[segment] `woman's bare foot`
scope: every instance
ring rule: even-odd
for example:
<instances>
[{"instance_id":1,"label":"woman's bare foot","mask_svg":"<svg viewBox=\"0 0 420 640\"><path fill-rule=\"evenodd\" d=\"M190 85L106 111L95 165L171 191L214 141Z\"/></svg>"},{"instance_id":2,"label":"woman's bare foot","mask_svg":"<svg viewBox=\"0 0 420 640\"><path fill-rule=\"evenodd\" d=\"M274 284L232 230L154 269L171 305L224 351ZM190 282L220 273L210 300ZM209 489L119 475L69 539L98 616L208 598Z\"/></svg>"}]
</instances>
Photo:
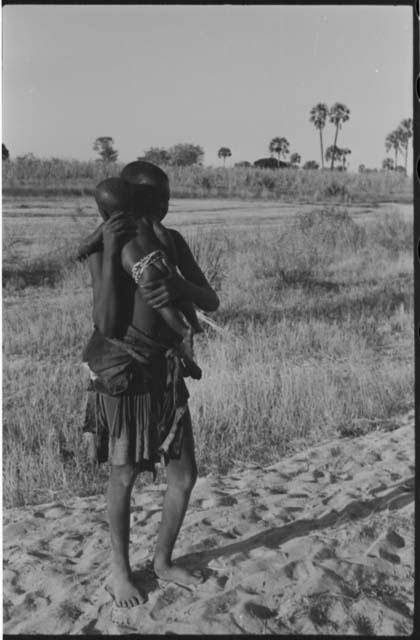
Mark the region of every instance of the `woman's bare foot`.
<instances>
[{"instance_id":1,"label":"woman's bare foot","mask_svg":"<svg viewBox=\"0 0 420 640\"><path fill-rule=\"evenodd\" d=\"M168 582L173 582L179 585L189 587L194 587L203 582L203 574L199 571L189 571L181 567L173 565L158 565L154 564L154 572L158 578Z\"/></svg>"},{"instance_id":2,"label":"woman's bare foot","mask_svg":"<svg viewBox=\"0 0 420 640\"><path fill-rule=\"evenodd\" d=\"M146 602L147 598L139 589L134 582L131 576L127 576L127 574L114 570L112 578L113 594L116 606L124 608L131 608Z\"/></svg>"}]
</instances>

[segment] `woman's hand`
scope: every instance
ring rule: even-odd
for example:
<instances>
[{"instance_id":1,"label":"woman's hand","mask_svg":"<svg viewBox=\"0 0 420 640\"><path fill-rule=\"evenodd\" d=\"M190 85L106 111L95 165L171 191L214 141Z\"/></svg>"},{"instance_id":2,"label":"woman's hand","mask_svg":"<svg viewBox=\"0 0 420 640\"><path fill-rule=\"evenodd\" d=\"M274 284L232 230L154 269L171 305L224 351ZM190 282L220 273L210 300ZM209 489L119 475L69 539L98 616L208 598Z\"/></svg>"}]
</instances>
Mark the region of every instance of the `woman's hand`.
<instances>
[{"instance_id":1,"label":"woman's hand","mask_svg":"<svg viewBox=\"0 0 420 640\"><path fill-rule=\"evenodd\" d=\"M179 274L175 273L154 282L145 284L140 287L143 296L146 302L151 306L156 309L163 307L179 298L183 296L183 287L184 279Z\"/></svg>"},{"instance_id":2,"label":"woman's hand","mask_svg":"<svg viewBox=\"0 0 420 640\"><path fill-rule=\"evenodd\" d=\"M111 255L118 255L125 243L136 234L136 228L134 220L125 213L119 213L114 215L103 224L102 231L104 249L104 253Z\"/></svg>"}]
</instances>

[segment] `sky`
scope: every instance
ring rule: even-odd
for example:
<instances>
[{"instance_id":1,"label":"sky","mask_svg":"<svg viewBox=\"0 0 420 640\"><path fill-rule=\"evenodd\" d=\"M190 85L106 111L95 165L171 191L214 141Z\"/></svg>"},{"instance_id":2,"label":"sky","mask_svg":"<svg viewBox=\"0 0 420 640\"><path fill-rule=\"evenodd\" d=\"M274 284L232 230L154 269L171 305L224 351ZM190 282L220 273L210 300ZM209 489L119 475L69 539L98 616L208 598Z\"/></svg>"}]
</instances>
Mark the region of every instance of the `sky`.
<instances>
[{"instance_id":1,"label":"sky","mask_svg":"<svg viewBox=\"0 0 420 640\"><path fill-rule=\"evenodd\" d=\"M133 161L151 146L167 147L183 141L201 145L205 151L204 165L220 165L217 152L222 145L231 148L232 155L227 164L269 156L268 145L273 136L288 138L291 152L299 152L303 161L320 159L319 134L308 120L311 107L319 102L344 102L350 110L350 118L339 133L338 146L351 148L350 169L355 171L361 162L368 167L379 167L385 155L384 138L403 118L412 117L412 7L385 6L177 5L101 5L6 5L3 9L3 140L13 157L31 152L40 157L59 157L86 160L96 158L92 146L97 136L112 136L122 162ZM328 123L324 133L326 146L333 143L334 128Z\"/></svg>"}]
</instances>

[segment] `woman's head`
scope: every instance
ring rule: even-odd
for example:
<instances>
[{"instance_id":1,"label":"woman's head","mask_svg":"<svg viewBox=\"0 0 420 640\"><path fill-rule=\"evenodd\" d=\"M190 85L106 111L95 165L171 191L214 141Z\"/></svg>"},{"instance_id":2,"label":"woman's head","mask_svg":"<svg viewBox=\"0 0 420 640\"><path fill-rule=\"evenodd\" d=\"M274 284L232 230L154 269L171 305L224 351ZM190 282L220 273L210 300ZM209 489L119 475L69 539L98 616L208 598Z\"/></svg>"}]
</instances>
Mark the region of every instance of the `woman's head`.
<instances>
[{"instance_id":1,"label":"woman's head","mask_svg":"<svg viewBox=\"0 0 420 640\"><path fill-rule=\"evenodd\" d=\"M154 164L144 161L135 161L125 166L120 175L121 178L130 185L130 205L133 213L143 210L163 219L168 210L170 193L169 188L169 181L166 173Z\"/></svg>"}]
</instances>

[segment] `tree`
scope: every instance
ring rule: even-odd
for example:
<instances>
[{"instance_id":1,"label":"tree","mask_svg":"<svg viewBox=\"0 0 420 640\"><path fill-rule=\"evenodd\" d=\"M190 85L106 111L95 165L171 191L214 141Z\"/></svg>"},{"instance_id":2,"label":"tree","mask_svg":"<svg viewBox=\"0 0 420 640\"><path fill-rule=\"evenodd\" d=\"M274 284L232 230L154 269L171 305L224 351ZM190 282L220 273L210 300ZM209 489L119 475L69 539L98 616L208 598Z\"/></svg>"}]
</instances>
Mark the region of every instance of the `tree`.
<instances>
[{"instance_id":1,"label":"tree","mask_svg":"<svg viewBox=\"0 0 420 640\"><path fill-rule=\"evenodd\" d=\"M297 168L301 161L301 155L295 152L290 155L290 165L295 168Z\"/></svg>"},{"instance_id":2,"label":"tree","mask_svg":"<svg viewBox=\"0 0 420 640\"><path fill-rule=\"evenodd\" d=\"M99 137L94 141L93 148L94 151L98 152L101 161L106 162L115 162L118 157L118 153L116 149L114 149L114 141L112 137L106 136L102 136L104 137Z\"/></svg>"},{"instance_id":3,"label":"tree","mask_svg":"<svg viewBox=\"0 0 420 640\"><path fill-rule=\"evenodd\" d=\"M347 170L346 157L351 154L351 150L347 148L343 148L341 149L340 150L340 155L342 162L342 166L343 170Z\"/></svg>"},{"instance_id":4,"label":"tree","mask_svg":"<svg viewBox=\"0 0 420 640\"><path fill-rule=\"evenodd\" d=\"M313 107L310 112L310 121L314 124L315 128L319 130L320 139L321 161L322 168L324 168L324 161L323 138L323 129L325 128L326 122L328 115L328 106L324 103L319 103Z\"/></svg>"},{"instance_id":5,"label":"tree","mask_svg":"<svg viewBox=\"0 0 420 640\"><path fill-rule=\"evenodd\" d=\"M398 154L401 150L401 140L400 135L397 130L395 130L386 136L385 143L385 148L388 153L392 149L394 150L395 158L394 166L396 167L398 163Z\"/></svg>"},{"instance_id":6,"label":"tree","mask_svg":"<svg viewBox=\"0 0 420 640\"><path fill-rule=\"evenodd\" d=\"M16 161L20 162L31 163L39 163L40 159L35 156L32 152L29 152L21 156L16 157Z\"/></svg>"},{"instance_id":7,"label":"tree","mask_svg":"<svg viewBox=\"0 0 420 640\"><path fill-rule=\"evenodd\" d=\"M5 161L9 160L10 155L9 151L4 143L2 143L2 160Z\"/></svg>"},{"instance_id":8,"label":"tree","mask_svg":"<svg viewBox=\"0 0 420 640\"><path fill-rule=\"evenodd\" d=\"M382 169L389 171L394 169L394 163L392 159L390 158L385 158L382 163Z\"/></svg>"},{"instance_id":9,"label":"tree","mask_svg":"<svg viewBox=\"0 0 420 640\"><path fill-rule=\"evenodd\" d=\"M286 168L289 166L288 163L283 162L276 159L272 157L264 158L259 159L254 162L254 166L258 168L264 168L273 169Z\"/></svg>"},{"instance_id":10,"label":"tree","mask_svg":"<svg viewBox=\"0 0 420 640\"><path fill-rule=\"evenodd\" d=\"M334 142L332 146L333 152L331 158L331 171L334 167L335 153L337 146L338 131L342 128L343 123L349 120L350 115L350 111L347 106L342 103L336 102L331 108L329 112L329 118L330 122L334 124L336 128Z\"/></svg>"},{"instance_id":11,"label":"tree","mask_svg":"<svg viewBox=\"0 0 420 640\"><path fill-rule=\"evenodd\" d=\"M218 152L218 158L223 158L223 161L225 167L225 162L227 157L231 157L232 154L230 149L226 147L221 147Z\"/></svg>"},{"instance_id":12,"label":"tree","mask_svg":"<svg viewBox=\"0 0 420 640\"><path fill-rule=\"evenodd\" d=\"M286 157L289 153L289 143L287 139L283 137L277 137L272 139L269 145L269 149L270 153L276 153L278 157L278 167L280 167L280 157L283 156L286 160Z\"/></svg>"},{"instance_id":13,"label":"tree","mask_svg":"<svg viewBox=\"0 0 420 640\"><path fill-rule=\"evenodd\" d=\"M234 167L237 168L243 168L250 167L252 166L250 162L248 161L241 161L237 163L235 163Z\"/></svg>"},{"instance_id":14,"label":"tree","mask_svg":"<svg viewBox=\"0 0 420 640\"><path fill-rule=\"evenodd\" d=\"M341 156L341 150L338 146L330 145L326 150L325 154L325 158L327 162L328 162L334 158L338 160Z\"/></svg>"},{"instance_id":15,"label":"tree","mask_svg":"<svg viewBox=\"0 0 420 640\"><path fill-rule=\"evenodd\" d=\"M410 117L402 120L397 130L398 135L400 139L400 145L405 152L405 158L404 162L405 172L407 172L407 165L408 151L409 141L413 134L413 121Z\"/></svg>"},{"instance_id":16,"label":"tree","mask_svg":"<svg viewBox=\"0 0 420 640\"><path fill-rule=\"evenodd\" d=\"M157 165L168 165L170 162L170 157L169 153L166 149L157 147L151 147L145 151L143 156L136 159L145 161L150 162Z\"/></svg>"},{"instance_id":17,"label":"tree","mask_svg":"<svg viewBox=\"0 0 420 640\"><path fill-rule=\"evenodd\" d=\"M201 146L188 143L180 143L171 147L168 151L170 159L170 163L179 166L189 166L195 164L201 163L204 156L204 151Z\"/></svg>"},{"instance_id":18,"label":"tree","mask_svg":"<svg viewBox=\"0 0 420 640\"><path fill-rule=\"evenodd\" d=\"M358 168L358 172L361 173L366 173L366 166L364 164L360 164Z\"/></svg>"},{"instance_id":19,"label":"tree","mask_svg":"<svg viewBox=\"0 0 420 640\"><path fill-rule=\"evenodd\" d=\"M319 169L319 165L316 161L312 160L305 162L304 166L303 164L303 169L308 170L312 170Z\"/></svg>"}]
</instances>

